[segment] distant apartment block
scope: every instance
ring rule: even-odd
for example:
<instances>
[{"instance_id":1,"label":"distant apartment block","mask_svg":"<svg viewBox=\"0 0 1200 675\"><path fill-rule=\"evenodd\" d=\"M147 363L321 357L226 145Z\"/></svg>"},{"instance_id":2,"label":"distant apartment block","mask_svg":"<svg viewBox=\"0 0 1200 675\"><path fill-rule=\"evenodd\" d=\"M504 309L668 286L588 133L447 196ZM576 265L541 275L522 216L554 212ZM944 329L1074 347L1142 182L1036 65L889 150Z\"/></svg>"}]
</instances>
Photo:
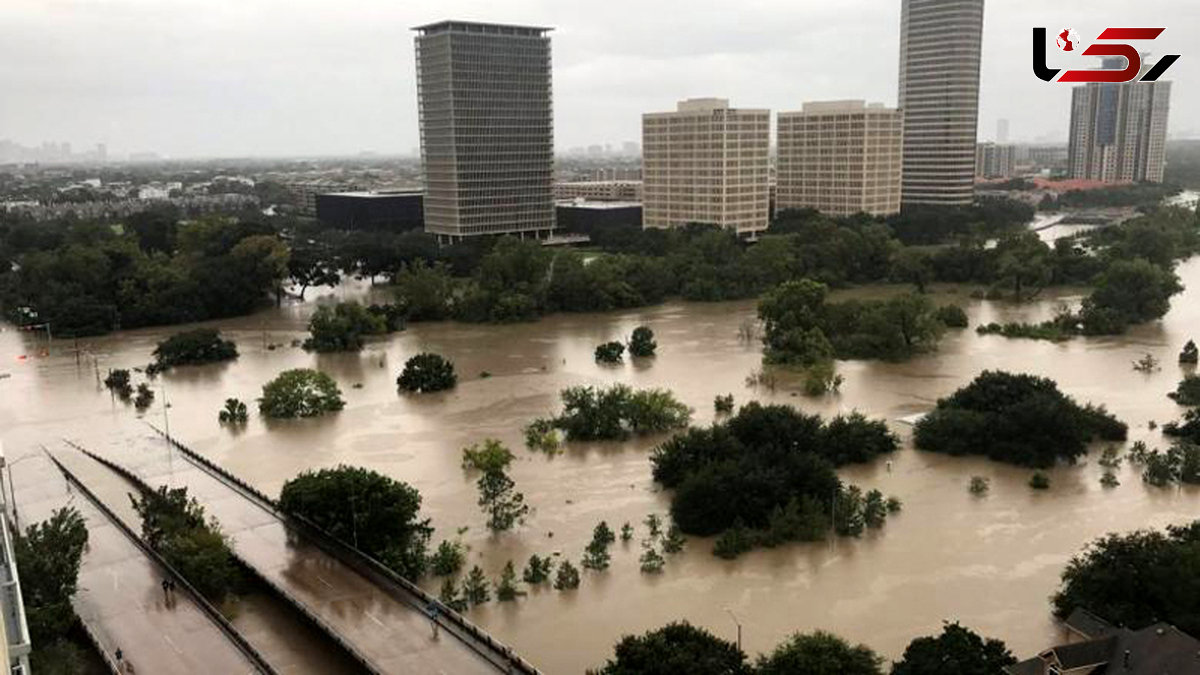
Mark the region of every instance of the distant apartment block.
<instances>
[{"instance_id":1,"label":"distant apartment block","mask_svg":"<svg viewBox=\"0 0 1200 675\"><path fill-rule=\"evenodd\" d=\"M597 181L583 181L559 182L554 185L554 195L556 200L568 200L580 198L591 201L615 201L642 202L643 185L641 180L599 180Z\"/></svg>"},{"instance_id":2,"label":"distant apartment block","mask_svg":"<svg viewBox=\"0 0 1200 675\"><path fill-rule=\"evenodd\" d=\"M643 227L670 228L695 223L711 224L735 230L739 235L752 236L768 227L768 151L770 114L767 109L731 109L726 99L705 98L680 101L675 112L648 113L643 115Z\"/></svg>"},{"instance_id":3,"label":"distant apartment block","mask_svg":"<svg viewBox=\"0 0 1200 675\"><path fill-rule=\"evenodd\" d=\"M805 102L800 112L779 112L777 122L777 151L776 210L809 207L828 214L842 216L862 212L880 216L895 213L900 209L902 150L902 115L898 110L875 103L868 105L862 100L849 101Z\"/></svg>"},{"instance_id":4,"label":"distant apartment block","mask_svg":"<svg viewBox=\"0 0 1200 675\"><path fill-rule=\"evenodd\" d=\"M1014 175L1015 146L988 142L978 144L976 152L976 177L986 179L1009 178Z\"/></svg>"},{"instance_id":5,"label":"distant apartment block","mask_svg":"<svg viewBox=\"0 0 1200 675\"><path fill-rule=\"evenodd\" d=\"M1171 85L1169 81L1119 83L1091 83L1073 88L1068 156L1069 174L1073 178L1113 182L1145 181L1162 183L1165 161L1166 137ZM1105 68L1121 68L1125 63L1119 57L1116 64L1106 58Z\"/></svg>"},{"instance_id":6,"label":"distant apartment block","mask_svg":"<svg viewBox=\"0 0 1200 675\"><path fill-rule=\"evenodd\" d=\"M297 207L299 215L309 218L315 218L317 214L316 203L317 195L330 193L355 191L359 189L357 185L341 181L326 179L317 179L315 180L291 180L282 182L281 186L287 193L292 204Z\"/></svg>"},{"instance_id":7,"label":"distant apartment block","mask_svg":"<svg viewBox=\"0 0 1200 675\"><path fill-rule=\"evenodd\" d=\"M984 0L903 0L901 10L900 62L898 103L904 115L902 191L902 205L969 205L973 199L980 71L980 58Z\"/></svg>"},{"instance_id":8,"label":"distant apartment block","mask_svg":"<svg viewBox=\"0 0 1200 675\"><path fill-rule=\"evenodd\" d=\"M416 54L421 149L426 185L424 206L425 230L448 242L472 236L510 234L540 237L551 235L555 221L553 186L553 129L550 28L450 21L417 27Z\"/></svg>"}]
</instances>

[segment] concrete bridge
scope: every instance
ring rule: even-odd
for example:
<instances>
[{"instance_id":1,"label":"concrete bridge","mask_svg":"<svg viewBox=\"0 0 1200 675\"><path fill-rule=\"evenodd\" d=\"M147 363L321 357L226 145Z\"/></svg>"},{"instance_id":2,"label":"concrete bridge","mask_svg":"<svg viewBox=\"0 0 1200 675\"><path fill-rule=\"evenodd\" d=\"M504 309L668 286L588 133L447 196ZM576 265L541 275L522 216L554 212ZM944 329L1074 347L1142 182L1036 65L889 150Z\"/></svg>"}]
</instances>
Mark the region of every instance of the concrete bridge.
<instances>
[{"instance_id":1,"label":"concrete bridge","mask_svg":"<svg viewBox=\"0 0 1200 675\"><path fill-rule=\"evenodd\" d=\"M346 544L337 541L311 524L282 514L271 499L153 428L141 427L104 442L90 440L88 446L72 445L146 486L184 487L221 525L237 557L266 583L322 628L368 670L378 673L518 673L540 675L536 668L477 627L415 586ZM437 607L436 619L431 619L426 610ZM439 622L435 638L432 621Z\"/></svg>"},{"instance_id":2,"label":"concrete bridge","mask_svg":"<svg viewBox=\"0 0 1200 675\"><path fill-rule=\"evenodd\" d=\"M36 473L37 479L21 486L21 516L25 524L49 519L54 509L70 506L79 511L85 521L89 536L88 546L81 560L77 591L72 603L85 629L110 668L117 673L116 651L122 651L121 666L130 665L138 672L181 675L202 672L241 674L276 673L210 605L182 589L168 606L159 583L173 574L140 544L140 540L81 484L63 476L48 457L36 457L33 464L24 465L26 477Z\"/></svg>"}]
</instances>

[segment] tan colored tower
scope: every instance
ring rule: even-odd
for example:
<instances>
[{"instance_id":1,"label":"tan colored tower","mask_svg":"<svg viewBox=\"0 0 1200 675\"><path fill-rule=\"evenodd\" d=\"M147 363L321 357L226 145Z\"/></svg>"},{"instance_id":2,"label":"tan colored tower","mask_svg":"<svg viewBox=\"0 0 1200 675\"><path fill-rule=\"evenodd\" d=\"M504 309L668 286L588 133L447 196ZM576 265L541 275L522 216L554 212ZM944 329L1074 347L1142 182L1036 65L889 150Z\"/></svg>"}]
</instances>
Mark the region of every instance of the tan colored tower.
<instances>
[{"instance_id":1,"label":"tan colored tower","mask_svg":"<svg viewBox=\"0 0 1200 675\"><path fill-rule=\"evenodd\" d=\"M800 112L782 112L778 114L778 141L776 210L810 207L827 214L841 216L864 212L874 215L886 215L898 212L900 207L902 155L902 114L897 110L875 103L869 105L862 100L806 102Z\"/></svg>"},{"instance_id":2,"label":"tan colored tower","mask_svg":"<svg viewBox=\"0 0 1200 675\"><path fill-rule=\"evenodd\" d=\"M659 228L677 227L692 223L706 223L736 230L738 234L752 237L768 227L768 153L770 113L765 109L730 109L727 99L703 98L680 101L675 112L649 113L643 115L643 226Z\"/></svg>"}]
</instances>

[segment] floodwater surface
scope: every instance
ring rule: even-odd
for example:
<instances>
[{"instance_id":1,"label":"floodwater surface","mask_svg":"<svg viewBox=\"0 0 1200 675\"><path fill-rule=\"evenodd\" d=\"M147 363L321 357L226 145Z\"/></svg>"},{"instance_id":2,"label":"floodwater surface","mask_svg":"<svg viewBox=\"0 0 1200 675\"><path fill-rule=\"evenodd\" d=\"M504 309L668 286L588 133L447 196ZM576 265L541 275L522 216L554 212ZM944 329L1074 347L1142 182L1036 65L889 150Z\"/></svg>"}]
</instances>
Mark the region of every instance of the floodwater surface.
<instances>
[{"instance_id":1,"label":"floodwater surface","mask_svg":"<svg viewBox=\"0 0 1200 675\"><path fill-rule=\"evenodd\" d=\"M954 458L913 450L903 417L922 412L987 368L1048 375L1077 400L1103 404L1131 426L1130 440L1165 446L1161 433L1147 426L1177 418L1181 411L1166 395L1182 376L1175 357L1188 338L1200 338L1200 257L1178 267L1187 291L1174 298L1168 316L1118 337L1079 339L1057 344L949 331L937 351L900 363L865 361L838 362L844 381L839 394L809 399L785 376L774 392L747 387L746 376L760 367L761 345L739 338L739 329L754 318L755 302L673 303L631 312L556 316L534 323L508 325L420 324L369 345L361 354L315 355L293 347L316 301L216 323L240 348L238 361L176 370L157 379L155 403L143 416L270 495L298 472L346 463L372 468L418 487L440 540L465 527L470 560L495 578L510 558L520 569L531 554L561 553L577 563L595 525L603 519L615 530L628 520L638 528L633 543L615 543L611 569L585 574L577 592L534 589L517 601L473 608L467 616L549 673L577 673L602 663L619 637L683 618L733 640L740 621L748 653L767 651L794 631L830 630L895 659L912 637L937 632L944 620L955 620L1006 642L1021 657L1062 638L1047 603L1067 560L1089 541L1108 532L1160 526L1200 517L1200 491L1149 488L1126 463L1118 473L1120 487L1101 488L1098 450L1077 465L1055 468L1050 491L1030 490L1029 471L975 458ZM614 383L668 388L693 409L696 424L712 422L714 395L732 393L737 401L785 402L824 416L855 410L887 420L905 443L892 458L840 470L845 480L901 498L904 510L864 537L751 552L732 562L713 557L711 540L692 538L658 576L642 575L637 561L647 513L667 514L670 497L650 480L649 450L663 437L573 445L556 457L524 450L522 428L529 420L558 411L558 391L569 385ZM79 342L55 341L47 357L38 336L9 329L0 334L0 392L0 422L9 458L38 454L38 445L66 436L84 443L137 421L133 407L115 400L98 384L97 370L145 365L156 343L180 328L137 330ZM339 413L317 419L269 423L255 414L240 432L219 426L216 415L227 396L253 401L276 373L294 367L318 367L337 379L348 405ZM461 470L461 448L489 437L502 439L518 455L510 473L534 510L514 532L490 536L476 502L475 478ZM965 306L973 327L981 322L1047 319L1059 302L1079 297L1045 292L1038 302L1023 305L970 299L969 289L937 287L932 298ZM450 393L400 396L394 381L406 358L423 351L440 352L455 361L460 385ZM602 341L625 338L641 323L656 331L658 356L606 368L593 363L593 348ZM44 461L15 465L17 497L42 475ZM981 499L968 494L967 483L974 474L990 478L992 491ZM1130 363L1148 352L1162 361L1161 371L1135 372ZM362 295L364 289L343 287L317 301ZM854 291L856 295L897 291L885 288Z\"/></svg>"}]
</instances>

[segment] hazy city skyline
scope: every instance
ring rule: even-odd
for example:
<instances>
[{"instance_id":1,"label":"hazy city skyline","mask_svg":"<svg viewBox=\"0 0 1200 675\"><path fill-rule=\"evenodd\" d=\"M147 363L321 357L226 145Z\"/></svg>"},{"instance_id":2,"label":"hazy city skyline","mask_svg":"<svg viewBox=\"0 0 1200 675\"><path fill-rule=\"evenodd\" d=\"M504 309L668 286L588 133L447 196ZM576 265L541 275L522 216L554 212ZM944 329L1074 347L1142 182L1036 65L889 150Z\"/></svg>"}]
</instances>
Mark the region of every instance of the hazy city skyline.
<instances>
[{"instance_id":1,"label":"hazy city skyline","mask_svg":"<svg viewBox=\"0 0 1200 675\"><path fill-rule=\"evenodd\" d=\"M422 0L401 4L371 0L336 9L313 0L260 2L11 0L0 7L0 76L6 105L0 106L0 137L31 147L46 141L67 141L80 150L106 142L111 156L150 151L170 156L274 156L408 153L419 144L411 27L446 18L553 26L555 149L638 141L642 112L667 109L682 97L717 96L774 111L798 109L805 100L864 99L896 105L900 0L854 0L829 6L761 0L737 5L614 2L600 5L527 0L494 5L480 1L437 3ZM1039 82L1030 71L1029 46L1031 26L1072 27L1086 43L1106 25L1167 26L1162 38L1137 46L1154 54L1183 54L1164 78L1178 82L1172 93L1171 135L1200 136L1200 94L1187 85L1200 73L1189 44L1192 31L1200 26L1184 0L1161 0L1132 4L1112 0L1063 6L1025 0L996 0L985 7L978 139L994 140L998 119L1009 119L1010 141L1067 140L1071 86ZM1050 50L1053 65L1090 65L1093 60Z\"/></svg>"}]
</instances>

